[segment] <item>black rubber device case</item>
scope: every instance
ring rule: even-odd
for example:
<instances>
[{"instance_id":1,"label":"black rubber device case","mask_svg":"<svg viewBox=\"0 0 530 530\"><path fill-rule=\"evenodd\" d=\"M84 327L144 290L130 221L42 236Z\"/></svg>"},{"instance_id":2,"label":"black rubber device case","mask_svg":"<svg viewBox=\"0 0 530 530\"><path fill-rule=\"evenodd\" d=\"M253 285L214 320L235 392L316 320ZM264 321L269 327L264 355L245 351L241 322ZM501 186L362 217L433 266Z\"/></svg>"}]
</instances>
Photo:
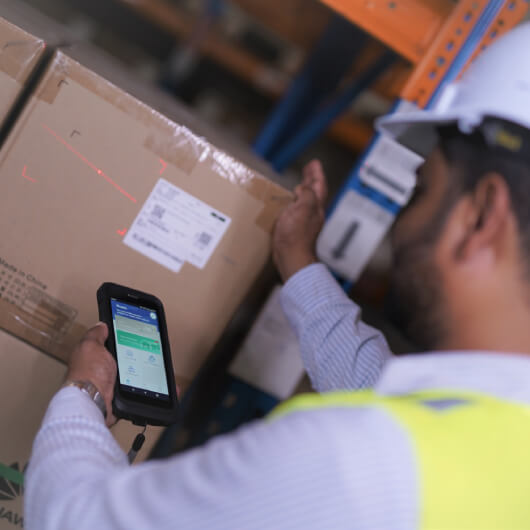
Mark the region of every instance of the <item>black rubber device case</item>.
<instances>
[{"instance_id":1,"label":"black rubber device case","mask_svg":"<svg viewBox=\"0 0 530 530\"><path fill-rule=\"evenodd\" d=\"M117 361L117 355L112 314L110 300L114 298L120 301L153 309L157 312L159 319L159 324L165 367L168 379L168 386L170 401L169 406L155 405L131 399L121 393L118 377L117 378L112 406L114 415L118 418L127 419L138 425L169 425L177 421L179 406L169 344L165 314L161 301L155 296L112 283L107 282L101 285L97 292L99 315L100 320L108 325L109 335L105 345Z\"/></svg>"}]
</instances>

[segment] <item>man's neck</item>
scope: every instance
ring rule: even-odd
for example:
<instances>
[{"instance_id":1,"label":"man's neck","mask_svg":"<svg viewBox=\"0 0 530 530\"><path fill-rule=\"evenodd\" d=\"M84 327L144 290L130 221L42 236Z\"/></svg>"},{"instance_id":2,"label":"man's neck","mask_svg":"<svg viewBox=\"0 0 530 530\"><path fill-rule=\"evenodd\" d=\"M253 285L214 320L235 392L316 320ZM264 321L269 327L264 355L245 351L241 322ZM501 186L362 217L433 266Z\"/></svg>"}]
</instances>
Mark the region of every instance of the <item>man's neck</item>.
<instances>
[{"instance_id":1,"label":"man's neck","mask_svg":"<svg viewBox=\"0 0 530 530\"><path fill-rule=\"evenodd\" d=\"M530 308L527 304L522 302L519 295L516 299L484 300L479 303L475 303L472 307L462 308L452 325L452 332L439 344L437 349L450 350L472 350L530 354Z\"/></svg>"}]
</instances>

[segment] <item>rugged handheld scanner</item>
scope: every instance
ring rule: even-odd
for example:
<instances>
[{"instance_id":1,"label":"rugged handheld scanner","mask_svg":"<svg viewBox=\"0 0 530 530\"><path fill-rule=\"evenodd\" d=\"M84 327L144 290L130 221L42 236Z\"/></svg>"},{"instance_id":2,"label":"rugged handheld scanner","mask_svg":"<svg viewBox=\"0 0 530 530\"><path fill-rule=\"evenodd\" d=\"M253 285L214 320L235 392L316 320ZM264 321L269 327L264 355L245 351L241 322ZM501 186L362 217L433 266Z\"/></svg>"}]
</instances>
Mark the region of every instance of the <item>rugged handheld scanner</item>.
<instances>
[{"instance_id":1,"label":"rugged handheld scanner","mask_svg":"<svg viewBox=\"0 0 530 530\"><path fill-rule=\"evenodd\" d=\"M112 283L105 283L98 289L97 296L100 320L108 325L109 333L106 347L116 359L118 370L113 403L113 412L116 417L127 419L138 425L168 425L176 421L179 408L163 304L155 296Z\"/></svg>"}]
</instances>

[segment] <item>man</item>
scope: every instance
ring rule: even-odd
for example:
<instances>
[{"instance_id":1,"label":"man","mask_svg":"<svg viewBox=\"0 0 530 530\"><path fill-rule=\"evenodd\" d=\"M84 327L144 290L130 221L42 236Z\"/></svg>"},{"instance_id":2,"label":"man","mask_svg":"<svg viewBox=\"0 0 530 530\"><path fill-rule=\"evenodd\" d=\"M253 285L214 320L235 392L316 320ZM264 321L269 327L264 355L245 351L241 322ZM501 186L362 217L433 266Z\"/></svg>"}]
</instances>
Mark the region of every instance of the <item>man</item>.
<instances>
[{"instance_id":1,"label":"man","mask_svg":"<svg viewBox=\"0 0 530 530\"><path fill-rule=\"evenodd\" d=\"M316 391L349 390L300 398L282 407L273 417L217 438L203 447L164 461L147 462L131 468L106 427L101 411L87 395L74 386L61 389L53 399L36 440L27 476L26 528L53 529L112 528L135 529L359 528L516 529L530 527L530 455L530 87L530 24L518 28L482 54L462 81L445 94L436 111L390 117L381 126L417 151L431 150L418 172L416 195L397 221L392 237L395 252L393 294L404 329L427 353L393 359L382 334L362 323L359 308L347 298L324 266L316 262L315 242L324 220L325 180L319 163L309 165L292 205L280 216L274 236L274 258L285 283L282 294L284 309L299 338L305 364ZM101 324L89 331L85 340L73 354L67 380L91 382L101 391L110 410L116 366L103 345L109 331Z\"/></svg>"}]
</instances>

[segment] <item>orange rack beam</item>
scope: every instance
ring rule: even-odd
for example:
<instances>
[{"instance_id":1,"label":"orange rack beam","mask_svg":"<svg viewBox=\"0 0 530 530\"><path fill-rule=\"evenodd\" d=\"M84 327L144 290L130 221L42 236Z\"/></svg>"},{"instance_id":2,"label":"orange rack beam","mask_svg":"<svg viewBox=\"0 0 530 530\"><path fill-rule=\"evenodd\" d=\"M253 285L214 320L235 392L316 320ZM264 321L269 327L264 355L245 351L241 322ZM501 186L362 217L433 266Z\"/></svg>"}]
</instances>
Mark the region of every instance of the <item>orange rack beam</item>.
<instances>
[{"instance_id":1,"label":"orange rack beam","mask_svg":"<svg viewBox=\"0 0 530 530\"><path fill-rule=\"evenodd\" d=\"M389 47L416 65L424 56L445 20L453 9L454 2L450 0L320 0L325 4L342 14L346 18L383 42Z\"/></svg>"}]
</instances>

